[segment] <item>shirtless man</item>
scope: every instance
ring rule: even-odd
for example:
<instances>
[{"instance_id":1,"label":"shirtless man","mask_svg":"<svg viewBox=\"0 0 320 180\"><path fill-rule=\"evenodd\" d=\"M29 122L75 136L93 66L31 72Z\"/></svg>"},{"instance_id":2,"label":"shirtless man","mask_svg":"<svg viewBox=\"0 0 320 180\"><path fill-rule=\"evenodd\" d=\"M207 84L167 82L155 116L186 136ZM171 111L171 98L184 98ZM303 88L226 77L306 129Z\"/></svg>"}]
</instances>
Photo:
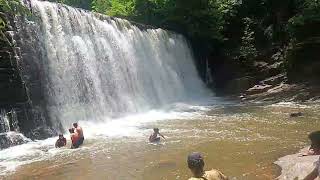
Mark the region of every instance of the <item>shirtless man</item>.
<instances>
[{"instance_id":1,"label":"shirtless man","mask_svg":"<svg viewBox=\"0 0 320 180\"><path fill-rule=\"evenodd\" d=\"M75 132L73 128L70 128L69 130L72 144L71 145L71 149L78 148L79 146L79 142L78 144L79 140L79 136L78 133Z\"/></svg>"},{"instance_id":2,"label":"shirtless man","mask_svg":"<svg viewBox=\"0 0 320 180\"><path fill-rule=\"evenodd\" d=\"M79 123L73 123L74 130L75 130L79 137L78 146L82 145L84 140L83 129L77 124Z\"/></svg>"},{"instance_id":3,"label":"shirtless man","mask_svg":"<svg viewBox=\"0 0 320 180\"><path fill-rule=\"evenodd\" d=\"M188 156L187 160L188 166L191 171L193 175L193 177L188 179L191 180L228 180L228 178L223 174L220 171L213 169L209 171L204 171L204 162L203 158L200 153L192 153Z\"/></svg>"},{"instance_id":4,"label":"shirtless man","mask_svg":"<svg viewBox=\"0 0 320 180\"><path fill-rule=\"evenodd\" d=\"M160 133L158 128L154 128L153 130L154 130L153 134L151 134L149 138L149 142L159 142L160 141L160 137L158 137L158 135L165 139L165 137Z\"/></svg>"}]
</instances>

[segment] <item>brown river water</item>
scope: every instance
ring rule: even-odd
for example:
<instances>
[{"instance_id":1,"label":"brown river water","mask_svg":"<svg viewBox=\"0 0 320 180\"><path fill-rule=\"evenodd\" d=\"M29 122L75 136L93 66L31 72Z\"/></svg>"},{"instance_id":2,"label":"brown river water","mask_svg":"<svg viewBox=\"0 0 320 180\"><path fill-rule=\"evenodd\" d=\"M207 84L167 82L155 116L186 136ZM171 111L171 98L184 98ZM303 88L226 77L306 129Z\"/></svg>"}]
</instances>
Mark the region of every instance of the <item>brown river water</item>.
<instances>
[{"instance_id":1,"label":"brown river water","mask_svg":"<svg viewBox=\"0 0 320 180\"><path fill-rule=\"evenodd\" d=\"M201 152L204 156L207 169L215 168L221 171L232 179L250 179L255 180L274 179L280 175L281 169L273 163L279 158L288 154L295 153L309 144L307 137L309 132L318 130L320 126L319 109L317 105L307 104L301 105L288 103L269 105L237 105L217 106L200 113L195 112L192 118L176 118L140 124L137 129L143 133L138 136L105 137L101 135L86 139L84 146L76 150L47 148L43 148L44 154L48 151L55 151L48 157L32 161L16 167L15 170L2 173L1 179L44 179L48 180L63 179L94 179L138 180L142 179L149 180L175 180L186 179L191 176L186 164L186 156L191 152ZM159 127L161 132L168 138L160 144L151 144L147 142L148 135L152 133L152 127ZM303 111L303 117L290 118L289 113ZM27 154L18 158L27 158ZM40 153L36 156L47 156Z\"/></svg>"}]
</instances>

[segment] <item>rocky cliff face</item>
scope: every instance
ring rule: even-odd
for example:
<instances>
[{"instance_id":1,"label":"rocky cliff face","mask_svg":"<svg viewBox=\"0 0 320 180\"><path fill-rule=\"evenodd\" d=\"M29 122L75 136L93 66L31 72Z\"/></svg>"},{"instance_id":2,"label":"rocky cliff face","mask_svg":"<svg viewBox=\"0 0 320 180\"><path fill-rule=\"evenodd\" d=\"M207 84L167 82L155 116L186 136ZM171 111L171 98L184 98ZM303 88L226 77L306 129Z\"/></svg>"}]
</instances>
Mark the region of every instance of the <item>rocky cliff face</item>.
<instances>
[{"instance_id":1,"label":"rocky cliff face","mask_svg":"<svg viewBox=\"0 0 320 180\"><path fill-rule=\"evenodd\" d=\"M22 56L18 41L20 37L14 32L17 32L14 20L14 17L8 14L0 14L6 20L7 26L0 41L1 48L0 53L0 109L2 113L8 120L8 122L4 122L4 118L0 118L0 123L3 128L0 127L0 133L6 133L14 131L23 133L25 135L33 139L40 139L45 138L54 134L47 126L47 122L43 119L42 113L37 111L37 107L33 106L33 102L30 98L29 89L30 85L26 84L25 78L22 74L24 65L22 61ZM6 143L6 147L11 144ZM3 134L0 138L1 141L1 137L5 137Z\"/></svg>"}]
</instances>

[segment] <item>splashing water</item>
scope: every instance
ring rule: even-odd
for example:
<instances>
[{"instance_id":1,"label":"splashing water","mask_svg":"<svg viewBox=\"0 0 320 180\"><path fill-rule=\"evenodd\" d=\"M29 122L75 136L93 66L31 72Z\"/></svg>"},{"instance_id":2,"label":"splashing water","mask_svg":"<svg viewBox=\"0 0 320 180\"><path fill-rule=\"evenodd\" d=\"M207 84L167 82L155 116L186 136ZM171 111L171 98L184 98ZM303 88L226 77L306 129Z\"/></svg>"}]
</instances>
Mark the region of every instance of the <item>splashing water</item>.
<instances>
[{"instance_id":1,"label":"splashing water","mask_svg":"<svg viewBox=\"0 0 320 180\"><path fill-rule=\"evenodd\" d=\"M83 121L100 122L110 118L125 116L160 108L165 105L178 102L192 101L196 99L210 97L209 93L198 76L193 60L193 56L186 40L180 35L160 29L140 29L135 25L125 20L98 15L59 4L34 0L31 3L34 16L32 20L22 25L20 34L26 34L32 36L30 41L25 40L25 46L33 47L36 56L40 58L28 60L40 66L41 83L46 100L46 104L49 116L55 129L61 127L65 130L75 121Z\"/></svg>"},{"instance_id":2,"label":"splashing water","mask_svg":"<svg viewBox=\"0 0 320 180\"><path fill-rule=\"evenodd\" d=\"M212 96L198 76L194 63L193 55L185 38L178 34L160 29L142 27L122 19L112 18L59 4L35 0L31 0L32 17L17 21L18 33L21 39L24 66L24 79L28 82L33 104L44 109L54 129L67 130L73 122L78 121L85 130L85 139L92 139L103 137L140 137L145 136L145 130L141 127L146 124L165 119L189 118L202 111L209 110L199 105L201 101L211 104L216 100L207 100ZM35 141L0 151L0 172L4 173L24 164L43 160L54 156L61 151L71 151L64 149L54 149L55 137L42 141Z\"/></svg>"}]
</instances>

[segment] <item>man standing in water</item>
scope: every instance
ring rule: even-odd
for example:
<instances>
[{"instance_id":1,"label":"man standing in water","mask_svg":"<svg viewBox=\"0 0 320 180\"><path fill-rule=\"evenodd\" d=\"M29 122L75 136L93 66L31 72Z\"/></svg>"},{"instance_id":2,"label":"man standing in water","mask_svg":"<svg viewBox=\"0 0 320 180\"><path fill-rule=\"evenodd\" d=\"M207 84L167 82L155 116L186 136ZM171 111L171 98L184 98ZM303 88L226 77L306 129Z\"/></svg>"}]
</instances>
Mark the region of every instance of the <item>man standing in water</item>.
<instances>
[{"instance_id":1,"label":"man standing in water","mask_svg":"<svg viewBox=\"0 0 320 180\"><path fill-rule=\"evenodd\" d=\"M160 133L158 128L155 128L153 129L154 131L152 135L150 135L149 140L149 142L153 142L152 143L156 142L160 142L160 137L158 137L158 135L165 139L165 137Z\"/></svg>"},{"instance_id":2,"label":"man standing in water","mask_svg":"<svg viewBox=\"0 0 320 180\"><path fill-rule=\"evenodd\" d=\"M204 162L203 158L200 153L191 153L188 157L187 161L189 169L190 169L193 175L193 177L191 178L188 179L190 180L228 180L228 178L223 174L220 171L216 170L204 171Z\"/></svg>"},{"instance_id":3,"label":"man standing in water","mask_svg":"<svg viewBox=\"0 0 320 180\"><path fill-rule=\"evenodd\" d=\"M73 126L76 133L78 134L79 138L78 143L77 141L78 145L78 146L82 145L84 140L83 129L77 124L79 123L73 123Z\"/></svg>"}]
</instances>

